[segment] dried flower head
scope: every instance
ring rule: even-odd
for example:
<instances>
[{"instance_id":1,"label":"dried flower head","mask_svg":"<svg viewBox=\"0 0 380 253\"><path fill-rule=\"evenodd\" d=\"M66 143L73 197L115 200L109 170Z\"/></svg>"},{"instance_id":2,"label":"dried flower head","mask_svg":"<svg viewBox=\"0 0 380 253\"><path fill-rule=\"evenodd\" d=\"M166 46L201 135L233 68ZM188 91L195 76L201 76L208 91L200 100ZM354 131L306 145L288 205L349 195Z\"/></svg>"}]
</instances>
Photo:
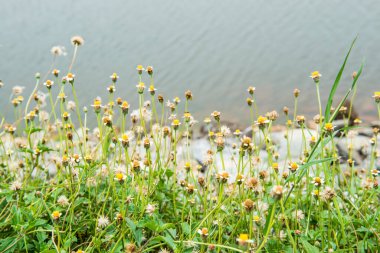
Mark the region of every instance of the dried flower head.
<instances>
[{"instance_id":1,"label":"dried flower head","mask_svg":"<svg viewBox=\"0 0 380 253\"><path fill-rule=\"evenodd\" d=\"M80 46L84 44L84 40L83 37L76 35L78 36L73 36L71 39L71 41L72 45L76 46Z\"/></svg>"}]
</instances>

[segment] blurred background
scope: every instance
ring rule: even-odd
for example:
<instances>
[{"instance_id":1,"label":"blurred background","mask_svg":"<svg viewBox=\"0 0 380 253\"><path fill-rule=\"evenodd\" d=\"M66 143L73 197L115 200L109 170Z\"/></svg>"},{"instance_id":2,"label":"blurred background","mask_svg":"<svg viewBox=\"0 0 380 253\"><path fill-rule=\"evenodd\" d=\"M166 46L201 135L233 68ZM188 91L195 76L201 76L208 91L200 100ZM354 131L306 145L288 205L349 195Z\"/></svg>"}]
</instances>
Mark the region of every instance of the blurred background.
<instances>
[{"instance_id":1,"label":"blurred background","mask_svg":"<svg viewBox=\"0 0 380 253\"><path fill-rule=\"evenodd\" d=\"M366 62L363 73L359 81L358 94L355 105L362 120L370 120L376 117L375 103L371 97L375 90L380 90L378 71L380 59L380 1L332 0L310 1L299 0L275 1L257 0L245 1L195 0L189 1L167 0L127 1L123 0L107 1L91 0L85 1L63 0L49 1L35 0L31 1L14 0L2 2L0 29L0 78L5 85L0 91L2 112L13 115L9 97L13 85L26 86L25 95L34 88L34 74L39 71L42 76L48 71L53 59L50 50L52 46L60 45L66 48L67 56L58 57L56 67L65 75L74 50L69 39L74 35L82 35L86 43L79 48L77 60L73 68L81 106L89 106L97 95L107 100L107 87L111 82L109 77L114 71L120 76L116 94L131 103L133 108L137 107L136 85L139 80L135 69L138 64L154 66L155 85L166 100L179 96L183 100L185 90L193 90L194 98L189 110L201 121L214 110L222 111L222 119L249 124L249 111L245 101L248 86L255 86L258 105L261 114L271 110L281 111L283 106L293 107L293 88L301 89L299 113L312 117L318 110L314 83L308 75L315 70L322 72L321 85L322 100L326 101L331 86L353 39L359 36L350 58L338 93L340 97L351 84L352 72L358 69L362 61ZM46 93L45 86L40 89Z\"/></svg>"}]
</instances>

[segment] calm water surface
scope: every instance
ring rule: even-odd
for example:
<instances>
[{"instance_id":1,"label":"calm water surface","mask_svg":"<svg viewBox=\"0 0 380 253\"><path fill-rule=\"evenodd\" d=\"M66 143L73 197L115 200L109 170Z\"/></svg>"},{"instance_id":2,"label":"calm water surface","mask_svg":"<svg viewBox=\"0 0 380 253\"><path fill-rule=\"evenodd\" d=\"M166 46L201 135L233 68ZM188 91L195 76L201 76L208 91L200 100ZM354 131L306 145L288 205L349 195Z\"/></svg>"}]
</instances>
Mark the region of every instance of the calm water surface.
<instances>
[{"instance_id":1,"label":"calm water surface","mask_svg":"<svg viewBox=\"0 0 380 253\"><path fill-rule=\"evenodd\" d=\"M156 87L168 99L178 95L182 97L185 90L190 89L194 94L194 101L191 106L193 113L201 119L214 110L222 111L222 118L248 123L248 110L245 104L246 88L251 85L257 87L257 98L261 114L273 109L280 110L285 105L291 107L293 103L292 90L297 87L301 90L300 113L312 116L317 112L315 88L309 77L311 71L319 70L323 76L321 81L322 95L325 99L352 39L358 34L359 38L350 59L339 94L350 85L352 72L365 60L365 68L359 84L358 97L356 101L357 108L363 118L369 118L376 115L372 92L380 89L379 71L380 53L380 1L333 0L309 1L302 0L272 1L229 1L203 0L181 1L175 0L119 1L79 1L69 0L49 1L35 0L31 1L14 0L1 2L0 29L0 79L7 85L0 90L2 112L8 109L8 114L13 115L9 102L9 94L13 85L27 86L27 92L33 89L35 72L46 73L50 66L52 58L49 51L53 45L66 46L68 56L58 58L57 67L66 73L73 49L69 40L72 35L81 34L85 39L85 45L79 48L78 59L73 70L77 76L78 94L83 105L89 105L98 94L106 100L110 74L117 72L120 77L116 93L136 105L135 85L137 81L135 70L137 64L154 65Z\"/></svg>"}]
</instances>

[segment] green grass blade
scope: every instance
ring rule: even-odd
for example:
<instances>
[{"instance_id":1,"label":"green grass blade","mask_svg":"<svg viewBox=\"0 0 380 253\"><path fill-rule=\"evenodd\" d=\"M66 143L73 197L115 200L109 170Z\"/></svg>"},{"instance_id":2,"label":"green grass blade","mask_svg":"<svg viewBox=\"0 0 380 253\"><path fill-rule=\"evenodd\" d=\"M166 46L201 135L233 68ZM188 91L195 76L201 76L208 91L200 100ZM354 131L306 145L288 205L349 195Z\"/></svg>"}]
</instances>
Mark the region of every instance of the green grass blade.
<instances>
[{"instance_id":1,"label":"green grass blade","mask_svg":"<svg viewBox=\"0 0 380 253\"><path fill-rule=\"evenodd\" d=\"M326 121L328 121L330 117L330 112L333 101L334 96L339 85L341 78L343 72L347 61L353 47L357 38L358 37L356 37L351 44L350 48L340 69L335 80L330 92L328 100L326 105L325 112L325 117Z\"/></svg>"},{"instance_id":2,"label":"green grass blade","mask_svg":"<svg viewBox=\"0 0 380 253\"><path fill-rule=\"evenodd\" d=\"M339 112L340 108L341 108L351 92L353 91L357 84L357 81L362 72L363 66L364 64L362 63L358 72L357 73L356 77L354 79L351 87L346 93L344 97L339 104L335 110L333 114L329 120L328 121L328 122L332 122L336 117Z\"/></svg>"}]
</instances>

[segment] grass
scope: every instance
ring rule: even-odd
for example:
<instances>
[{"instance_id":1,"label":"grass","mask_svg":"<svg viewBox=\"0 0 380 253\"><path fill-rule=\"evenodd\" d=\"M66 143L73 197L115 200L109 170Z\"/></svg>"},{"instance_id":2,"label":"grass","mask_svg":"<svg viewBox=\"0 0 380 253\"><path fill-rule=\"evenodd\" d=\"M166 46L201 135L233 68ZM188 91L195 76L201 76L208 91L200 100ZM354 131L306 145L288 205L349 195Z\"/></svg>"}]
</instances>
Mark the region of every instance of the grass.
<instances>
[{"instance_id":1,"label":"grass","mask_svg":"<svg viewBox=\"0 0 380 253\"><path fill-rule=\"evenodd\" d=\"M75 89L75 76L71 73L83 38L73 37L74 53L67 74L63 76L52 66L45 78L37 74L35 88L23 107L24 99L15 88L11 102L14 106L15 120L12 124L2 116L0 151L0 252L246 252L378 252L380 243L379 230L379 193L376 167L379 129L374 128L369 157L363 168L357 167L353 160L354 147L350 146L351 135L361 126L351 126L349 117L345 119L345 128L337 130L333 120L345 109L344 104L350 96L354 97L362 70L360 66L347 93L333 110L334 98L355 40L351 45L333 85L323 113L319 92L320 85L326 88L318 71L312 73L311 85L315 85L319 103L315 134L308 128L303 116L297 114L298 92L295 92L294 116L290 118L289 109L285 110L287 153L285 157L279 157L277 145L272 141L272 126L279 123L277 112L272 112L263 117L258 114L254 88L248 88L248 103L254 136L243 136L239 129L233 132L221 123L222 115L216 111L204 121L208 128L209 150L204 150L205 158L202 164L197 163L191 149L195 121L190 112L193 95L188 90L183 97L185 112L178 111L179 98L165 103L163 97L155 92L153 68L137 66L136 86L139 105L132 111L127 101L116 97L114 91L119 84L117 73L111 76L112 83L108 88L108 101L96 98L91 106L81 111ZM336 144L340 138L348 141L348 164L341 162ZM293 133L300 128L302 135L302 150L292 150ZM89 114L95 114L98 126L90 131L87 127ZM374 98L380 115L379 93L375 92ZM40 95L39 90L47 91L47 97ZM227 149L226 144L232 142L233 149ZM72 90L72 99L64 94ZM54 51L54 61L60 51Z\"/></svg>"}]
</instances>

